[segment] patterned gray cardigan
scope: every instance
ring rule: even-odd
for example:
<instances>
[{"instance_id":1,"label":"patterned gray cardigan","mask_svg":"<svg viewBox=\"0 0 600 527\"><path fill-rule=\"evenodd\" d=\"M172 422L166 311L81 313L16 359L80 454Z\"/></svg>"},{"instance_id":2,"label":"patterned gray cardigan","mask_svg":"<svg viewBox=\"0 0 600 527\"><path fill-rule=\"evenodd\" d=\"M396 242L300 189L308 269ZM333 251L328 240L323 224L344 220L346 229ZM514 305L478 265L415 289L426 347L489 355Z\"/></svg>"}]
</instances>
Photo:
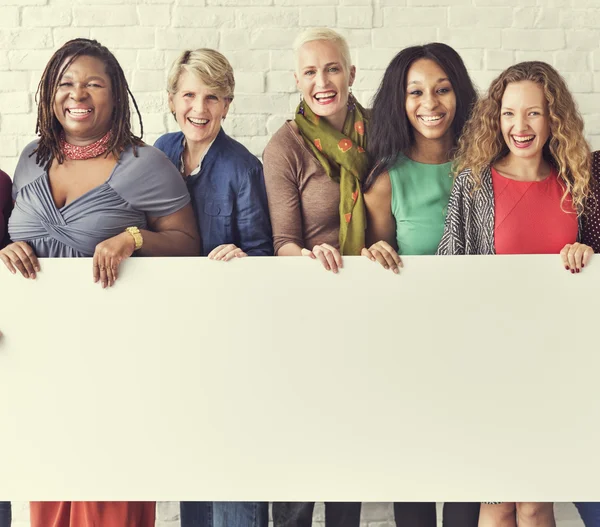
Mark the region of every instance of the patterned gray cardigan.
<instances>
[{"instance_id":1,"label":"patterned gray cardigan","mask_svg":"<svg viewBox=\"0 0 600 527\"><path fill-rule=\"evenodd\" d=\"M436 254L441 255L472 255L476 254L485 255L495 254L494 232L495 216L494 196L492 183L491 168L489 165L481 174L481 188L473 192L475 184L472 178L470 168L462 172L457 176L451 192L445 224L444 232L438 247ZM579 218L578 240L591 246L595 252L600 252L600 199L600 151L593 153L592 166L592 186L596 199L589 214Z\"/></svg>"},{"instance_id":2,"label":"patterned gray cardigan","mask_svg":"<svg viewBox=\"0 0 600 527\"><path fill-rule=\"evenodd\" d=\"M444 231L436 253L437 255L495 254L494 233L495 216L494 211L494 198L490 165L481 174L481 188L473 192L475 184L469 168L458 175L455 181L450 195Z\"/></svg>"}]
</instances>

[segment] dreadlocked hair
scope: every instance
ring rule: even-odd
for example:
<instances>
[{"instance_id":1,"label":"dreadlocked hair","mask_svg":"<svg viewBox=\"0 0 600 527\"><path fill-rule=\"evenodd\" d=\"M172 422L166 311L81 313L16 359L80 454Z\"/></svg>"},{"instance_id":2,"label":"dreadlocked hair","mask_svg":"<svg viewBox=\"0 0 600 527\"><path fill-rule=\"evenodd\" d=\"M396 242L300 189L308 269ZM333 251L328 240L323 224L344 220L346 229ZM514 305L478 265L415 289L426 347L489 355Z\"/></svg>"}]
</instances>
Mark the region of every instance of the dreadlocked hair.
<instances>
[{"instance_id":1,"label":"dreadlocked hair","mask_svg":"<svg viewBox=\"0 0 600 527\"><path fill-rule=\"evenodd\" d=\"M105 156L112 154L118 158L127 147L132 146L134 154L137 158L137 147L143 145L143 127L142 118L136 101L130 90L122 68L113 54L96 40L77 38L67 42L52 56L43 73L36 92L36 102L38 106L38 113L36 125L36 134L40 137L37 147L32 154L36 153L36 163L48 170L55 158L60 165L66 159L60 148L60 139L63 129L54 113L53 108L59 81L72 63L80 56L95 57L103 62L111 81L114 105L112 116L111 136ZM140 127L140 137L136 136L131 129L129 97L130 96L137 113Z\"/></svg>"}]
</instances>

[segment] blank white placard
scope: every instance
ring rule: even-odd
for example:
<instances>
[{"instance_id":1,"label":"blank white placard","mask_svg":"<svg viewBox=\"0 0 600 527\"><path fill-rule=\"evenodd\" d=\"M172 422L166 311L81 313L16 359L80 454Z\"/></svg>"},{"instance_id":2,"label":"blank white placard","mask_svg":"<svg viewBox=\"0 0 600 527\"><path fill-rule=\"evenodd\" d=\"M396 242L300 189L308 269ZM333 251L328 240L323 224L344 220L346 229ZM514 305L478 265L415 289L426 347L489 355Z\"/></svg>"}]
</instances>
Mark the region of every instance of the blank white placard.
<instances>
[{"instance_id":1,"label":"blank white placard","mask_svg":"<svg viewBox=\"0 0 600 527\"><path fill-rule=\"evenodd\" d=\"M575 276L565 271L558 256L495 256L487 257L405 257L405 269L398 276L363 258L345 258L345 268L336 276L308 258L248 258L226 263L197 258L127 260L115 287L105 291L91 281L91 259L41 260L42 271L34 282L0 269L0 452L0 497L15 500L84 500L457 501L590 501L599 499L597 477L600 472L600 356L597 331L600 324L600 259Z\"/></svg>"}]
</instances>

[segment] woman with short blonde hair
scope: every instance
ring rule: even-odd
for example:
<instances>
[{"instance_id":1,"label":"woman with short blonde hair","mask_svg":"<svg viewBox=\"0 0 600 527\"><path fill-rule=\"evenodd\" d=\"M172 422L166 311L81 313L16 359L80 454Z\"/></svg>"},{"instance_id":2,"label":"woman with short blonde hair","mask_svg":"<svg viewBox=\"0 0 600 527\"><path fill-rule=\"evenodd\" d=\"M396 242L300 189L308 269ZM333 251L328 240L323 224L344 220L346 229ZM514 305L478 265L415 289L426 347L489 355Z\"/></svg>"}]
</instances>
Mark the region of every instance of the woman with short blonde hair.
<instances>
[{"instance_id":1,"label":"woman with short blonde hair","mask_svg":"<svg viewBox=\"0 0 600 527\"><path fill-rule=\"evenodd\" d=\"M234 97L235 83L233 69L224 55L213 49L184 50L174 61L169 72L167 86L169 107L181 131L162 135L154 145L164 152L179 170L186 183L193 200L196 218L202 241L202 255L213 259L225 261L246 256L268 256L273 254L270 225L262 165L259 160L240 143L227 135L222 127Z\"/></svg>"},{"instance_id":2,"label":"woman with short blonde hair","mask_svg":"<svg viewBox=\"0 0 600 527\"><path fill-rule=\"evenodd\" d=\"M361 184L371 165L366 149L369 114L352 95L351 88L354 82L356 69L351 63L348 45L343 37L331 29L317 28L305 30L294 42L295 55L294 77L301 96L294 120L285 122L268 143L263 156L275 252L279 256L305 256L319 260L326 269L335 273L343 266L342 255L358 255L364 246L366 219Z\"/></svg>"},{"instance_id":3,"label":"woman with short blonde hair","mask_svg":"<svg viewBox=\"0 0 600 527\"><path fill-rule=\"evenodd\" d=\"M295 51L294 76L300 95L300 100L293 120L285 122L273 136L264 152L265 176L272 226L275 253L279 256L305 256L319 260L326 269L335 273L343 266L342 255L359 255L364 243L366 220L361 184L368 171L370 163L365 147L369 130L369 114L351 94L355 71L345 39L332 29L319 28L307 30L298 36L293 46ZM315 503L310 502L273 503L273 521L275 527L310 527ZM325 519L327 527L359 527L361 503L325 503Z\"/></svg>"},{"instance_id":4,"label":"woman with short blonde hair","mask_svg":"<svg viewBox=\"0 0 600 527\"><path fill-rule=\"evenodd\" d=\"M185 50L175 59L168 75L167 87L169 107L181 131L164 135L156 141L155 146L164 152L179 171L186 184L193 202L196 222L201 235L202 255L215 260L226 261L247 256L269 256L273 254L270 225L262 166L259 160L240 143L227 135L222 126L234 97L235 83L233 69L225 56L213 49ZM181 527L266 527L268 523L268 502L180 502Z\"/></svg>"}]
</instances>

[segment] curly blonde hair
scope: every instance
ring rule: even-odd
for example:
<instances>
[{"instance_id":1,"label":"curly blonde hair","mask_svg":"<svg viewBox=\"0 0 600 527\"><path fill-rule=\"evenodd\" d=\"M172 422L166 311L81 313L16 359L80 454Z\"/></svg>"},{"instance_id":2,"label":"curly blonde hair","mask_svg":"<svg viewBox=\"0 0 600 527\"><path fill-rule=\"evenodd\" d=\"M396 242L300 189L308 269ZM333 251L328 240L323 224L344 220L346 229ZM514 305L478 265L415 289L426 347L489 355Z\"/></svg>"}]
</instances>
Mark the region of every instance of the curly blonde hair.
<instances>
[{"instance_id":1,"label":"curly blonde hair","mask_svg":"<svg viewBox=\"0 0 600 527\"><path fill-rule=\"evenodd\" d=\"M552 66L540 61L530 61L513 65L500 74L491 84L486 95L479 100L472 113L459 140L457 153L454 162L454 168L456 176L466 169L470 169L475 191L481 186L481 174L489 166L506 156L509 152L500 128L500 119L502 99L507 85L514 82L531 81L540 84L543 89L548 107L550 130L551 134L543 150L544 157L555 166L566 188L562 198L563 202L570 195L575 209L579 215L583 213L585 202L590 192L591 171L590 166L590 149L583 132L584 124L573 98L563 78Z\"/></svg>"}]
</instances>

